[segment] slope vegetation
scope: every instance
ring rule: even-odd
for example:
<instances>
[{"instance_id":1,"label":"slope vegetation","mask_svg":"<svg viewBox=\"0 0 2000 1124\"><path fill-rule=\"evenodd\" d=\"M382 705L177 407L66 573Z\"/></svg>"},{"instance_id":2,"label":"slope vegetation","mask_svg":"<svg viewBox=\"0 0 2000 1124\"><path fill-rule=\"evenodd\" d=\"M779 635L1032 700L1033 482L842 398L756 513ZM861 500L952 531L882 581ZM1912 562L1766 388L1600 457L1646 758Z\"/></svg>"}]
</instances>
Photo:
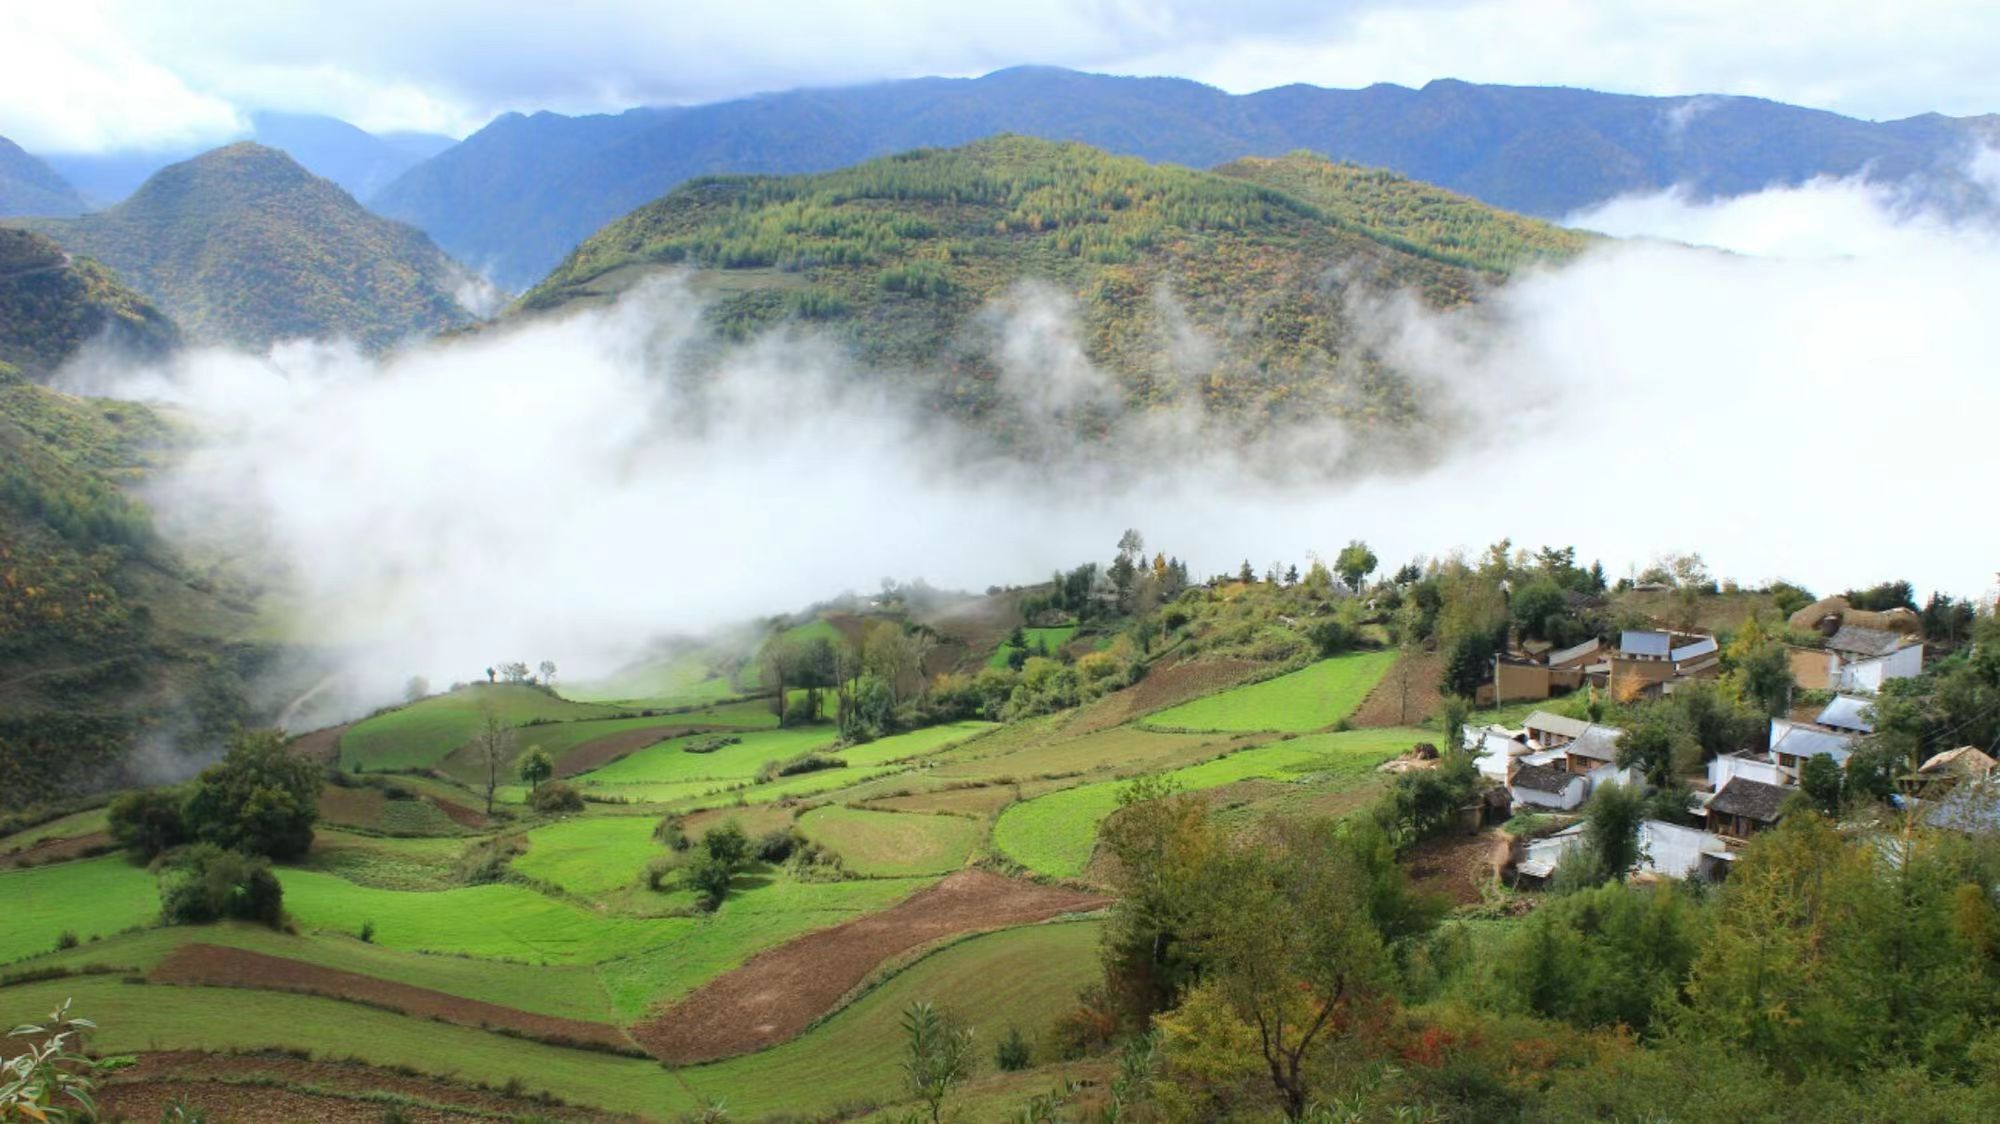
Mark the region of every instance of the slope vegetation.
<instances>
[{"instance_id":1,"label":"slope vegetation","mask_svg":"<svg viewBox=\"0 0 2000 1124\"><path fill-rule=\"evenodd\" d=\"M131 290L101 264L86 258L72 258L50 239L26 230L0 228L0 364L9 364L32 376L46 375L88 343L97 343L139 358L157 358L173 348L179 340L178 328L148 300Z\"/></svg>"},{"instance_id":2,"label":"slope vegetation","mask_svg":"<svg viewBox=\"0 0 2000 1124\"><path fill-rule=\"evenodd\" d=\"M163 306L195 341L260 347L287 338L344 336L376 349L469 320L452 295L465 277L420 231L370 214L337 186L313 176L278 150L242 142L163 169L128 200L106 211L67 220L35 220L35 226L71 250L104 261Z\"/></svg>"},{"instance_id":3,"label":"slope vegetation","mask_svg":"<svg viewBox=\"0 0 2000 1124\"><path fill-rule=\"evenodd\" d=\"M0 136L0 216L40 215L47 216L64 216L78 214L85 210L85 202L76 190L53 169L6 138Z\"/></svg>"}]
</instances>

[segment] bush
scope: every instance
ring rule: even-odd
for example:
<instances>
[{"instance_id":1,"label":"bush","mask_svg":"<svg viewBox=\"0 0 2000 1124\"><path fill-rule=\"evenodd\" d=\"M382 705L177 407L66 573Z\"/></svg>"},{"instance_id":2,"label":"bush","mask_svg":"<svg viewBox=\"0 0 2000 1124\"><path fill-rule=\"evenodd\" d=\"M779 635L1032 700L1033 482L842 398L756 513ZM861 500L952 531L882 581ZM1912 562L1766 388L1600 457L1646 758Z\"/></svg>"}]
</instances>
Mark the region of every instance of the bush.
<instances>
[{"instance_id":1,"label":"bush","mask_svg":"<svg viewBox=\"0 0 2000 1124\"><path fill-rule=\"evenodd\" d=\"M235 738L222 762L201 772L181 811L189 835L216 846L279 859L302 857L311 845L321 782L319 771L309 762L288 752L279 731L246 731Z\"/></svg>"},{"instance_id":2,"label":"bush","mask_svg":"<svg viewBox=\"0 0 2000 1124\"><path fill-rule=\"evenodd\" d=\"M582 797L572 785L562 781L550 781L543 784L531 794L530 804L535 811L543 813L577 812L583 810L584 804Z\"/></svg>"},{"instance_id":3,"label":"bush","mask_svg":"<svg viewBox=\"0 0 2000 1124\"><path fill-rule=\"evenodd\" d=\"M735 865L707 852L699 852L686 869L685 880L688 887L700 895L704 908L714 912L726 898L735 873Z\"/></svg>"},{"instance_id":4,"label":"bush","mask_svg":"<svg viewBox=\"0 0 2000 1124\"><path fill-rule=\"evenodd\" d=\"M265 859L201 842L187 849L171 866L162 879L162 915L169 924L204 924L227 918L260 921L276 929L283 919L282 888Z\"/></svg>"},{"instance_id":5,"label":"bush","mask_svg":"<svg viewBox=\"0 0 2000 1124\"><path fill-rule=\"evenodd\" d=\"M996 1048L995 1059L997 1068L1002 1071L1013 1072L1028 1069L1032 1062L1032 1052L1029 1044L1018 1027L1010 1027L1006 1037L1001 1040Z\"/></svg>"},{"instance_id":6,"label":"bush","mask_svg":"<svg viewBox=\"0 0 2000 1124\"><path fill-rule=\"evenodd\" d=\"M188 833L182 811L186 796L180 789L164 788L125 793L113 800L108 812L110 834L118 844L140 860L149 861L161 854L188 841Z\"/></svg>"},{"instance_id":7,"label":"bush","mask_svg":"<svg viewBox=\"0 0 2000 1124\"><path fill-rule=\"evenodd\" d=\"M815 708L807 697L803 696L793 700L785 707L780 724L785 727L793 727L814 724L819 716Z\"/></svg>"},{"instance_id":8,"label":"bush","mask_svg":"<svg viewBox=\"0 0 2000 1124\"><path fill-rule=\"evenodd\" d=\"M755 856L759 861L772 864L778 864L787 861L804 840L794 829L776 829L761 837L757 842L754 852Z\"/></svg>"},{"instance_id":9,"label":"bush","mask_svg":"<svg viewBox=\"0 0 2000 1124\"><path fill-rule=\"evenodd\" d=\"M691 842L682 828L678 817L671 815L663 818L656 826L653 833L654 838L675 851L685 851L691 846Z\"/></svg>"},{"instance_id":10,"label":"bush","mask_svg":"<svg viewBox=\"0 0 2000 1124\"><path fill-rule=\"evenodd\" d=\"M376 932L375 926L372 919L363 922L358 934L360 940L364 943L373 943Z\"/></svg>"},{"instance_id":11,"label":"bush","mask_svg":"<svg viewBox=\"0 0 2000 1124\"><path fill-rule=\"evenodd\" d=\"M759 783L765 783L778 778L846 767L844 758L812 752L807 752L786 760L768 762L759 770Z\"/></svg>"},{"instance_id":12,"label":"bush","mask_svg":"<svg viewBox=\"0 0 2000 1124\"><path fill-rule=\"evenodd\" d=\"M648 861L645 871L647 889L657 892L662 891L666 886L669 876L676 868L676 861L671 856L658 856Z\"/></svg>"},{"instance_id":13,"label":"bush","mask_svg":"<svg viewBox=\"0 0 2000 1124\"><path fill-rule=\"evenodd\" d=\"M703 849L707 856L733 869L741 864L749 853L750 844L738 821L731 819L707 831L702 838Z\"/></svg>"},{"instance_id":14,"label":"bush","mask_svg":"<svg viewBox=\"0 0 2000 1124\"><path fill-rule=\"evenodd\" d=\"M77 948L80 942L76 933L72 930L65 930L59 936L55 944L55 951L62 951Z\"/></svg>"}]
</instances>

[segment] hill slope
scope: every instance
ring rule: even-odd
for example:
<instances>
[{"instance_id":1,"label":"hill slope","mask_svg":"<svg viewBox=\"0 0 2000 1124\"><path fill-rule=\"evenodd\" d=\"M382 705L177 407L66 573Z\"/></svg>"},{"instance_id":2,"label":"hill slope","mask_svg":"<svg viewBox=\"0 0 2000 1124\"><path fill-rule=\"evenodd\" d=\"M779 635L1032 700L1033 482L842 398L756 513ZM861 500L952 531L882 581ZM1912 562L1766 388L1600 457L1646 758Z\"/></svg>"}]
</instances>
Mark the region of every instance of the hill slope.
<instances>
[{"instance_id":1,"label":"hill slope","mask_svg":"<svg viewBox=\"0 0 2000 1124\"><path fill-rule=\"evenodd\" d=\"M48 215L63 216L78 214L85 210L84 200L76 189L45 163L25 151L5 137L0 137L0 216Z\"/></svg>"},{"instance_id":2,"label":"hill slope","mask_svg":"<svg viewBox=\"0 0 2000 1124\"><path fill-rule=\"evenodd\" d=\"M1623 193L1686 184L1698 193L1736 194L1823 174L1869 173L1890 180L1955 165L1967 152L1975 126L1939 117L1875 124L1751 97L1647 98L1569 89L1482 86L1445 79L1416 90L1386 84L1350 91L1295 85L1239 96L1181 79L1109 77L1051 68L1016 68L973 79L923 79L841 89L797 91L682 109L646 109L609 117L507 116L390 184L371 202L380 212L424 228L457 258L487 269L502 285L529 285L593 230L685 180L709 174L819 172L918 146L948 146L1009 132L1090 144L1114 152L1203 167L1247 156L1307 149L1448 187L1510 210L1552 218Z\"/></svg>"},{"instance_id":3,"label":"hill slope","mask_svg":"<svg viewBox=\"0 0 2000 1124\"><path fill-rule=\"evenodd\" d=\"M1197 404L1215 414L1247 418L1283 414L1406 417L1412 405L1399 382L1369 355L1356 326L1355 297L1412 288L1441 308L1470 300L1484 281L1523 262L1577 252L1585 238L1383 173L1337 166L1307 155L1233 165L1224 176L1111 155L1080 145L1003 136L951 150L922 150L815 176L708 178L690 183L599 231L519 303L524 311L545 311L605 299L660 265L694 266L696 287L713 295L712 319L724 333L740 337L794 318L815 321L873 368L939 375L929 389L956 412L980 416L994 408L1011 366L1024 387L1053 383L1052 357L1011 355L1020 335L1007 316L1075 297L1080 346L1132 405Z\"/></svg>"},{"instance_id":4,"label":"hill slope","mask_svg":"<svg viewBox=\"0 0 2000 1124\"><path fill-rule=\"evenodd\" d=\"M72 251L103 260L166 309L194 341L261 347L285 338L347 336L374 348L463 323L470 319L451 294L465 279L459 269L417 230L370 214L336 185L313 176L277 150L242 142L164 169L125 202L107 211L67 220L33 220L33 225Z\"/></svg>"},{"instance_id":5,"label":"hill slope","mask_svg":"<svg viewBox=\"0 0 2000 1124\"><path fill-rule=\"evenodd\" d=\"M129 289L101 264L86 258L70 258L50 239L27 230L0 228L0 327L0 363L10 364L31 376L46 375L85 344L95 342L141 358L157 358L173 348L179 340L178 327L146 299Z\"/></svg>"}]
</instances>

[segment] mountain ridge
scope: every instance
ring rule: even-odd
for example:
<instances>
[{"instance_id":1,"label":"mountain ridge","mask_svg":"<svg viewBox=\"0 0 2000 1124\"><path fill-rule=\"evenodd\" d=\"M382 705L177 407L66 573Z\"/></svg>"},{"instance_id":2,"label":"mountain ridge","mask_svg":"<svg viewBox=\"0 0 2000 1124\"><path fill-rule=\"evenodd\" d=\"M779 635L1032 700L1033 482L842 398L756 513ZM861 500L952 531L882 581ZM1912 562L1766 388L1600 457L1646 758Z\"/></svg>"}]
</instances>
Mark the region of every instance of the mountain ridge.
<instances>
[{"instance_id":1,"label":"mountain ridge","mask_svg":"<svg viewBox=\"0 0 2000 1124\"><path fill-rule=\"evenodd\" d=\"M6 137L0 137L0 217L36 215L72 215L81 213L88 208L81 194L45 161L27 152Z\"/></svg>"}]
</instances>

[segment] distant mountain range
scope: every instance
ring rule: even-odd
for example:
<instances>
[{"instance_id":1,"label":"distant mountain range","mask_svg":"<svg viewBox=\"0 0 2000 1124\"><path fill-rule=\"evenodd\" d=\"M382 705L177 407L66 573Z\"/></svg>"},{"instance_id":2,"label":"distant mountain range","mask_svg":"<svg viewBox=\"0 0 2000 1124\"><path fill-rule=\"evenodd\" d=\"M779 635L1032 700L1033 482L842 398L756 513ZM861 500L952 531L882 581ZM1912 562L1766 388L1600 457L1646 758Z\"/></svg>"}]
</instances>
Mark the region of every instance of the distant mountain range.
<instances>
[{"instance_id":1,"label":"distant mountain range","mask_svg":"<svg viewBox=\"0 0 2000 1124\"><path fill-rule=\"evenodd\" d=\"M262 347L281 339L347 337L374 349L469 321L454 295L470 278L418 230L368 212L335 184L314 176L280 151L244 141L159 171L125 202L104 211L67 219L15 220L53 238L67 250L103 261L166 310L193 341Z\"/></svg>"},{"instance_id":2,"label":"distant mountain range","mask_svg":"<svg viewBox=\"0 0 2000 1124\"><path fill-rule=\"evenodd\" d=\"M24 151L10 140L0 136L0 217L31 215L67 216L80 213L87 208L85 202L75 188L45 162Z\"/></svg>"},{"instance_id":3,"label":"distant mountain range","mask_svg":"<svg viewBox=\"0 0 2000 1124\"><path fill-rule=\"evenodd\" d=\"M1488 282L1532 261L1564 259L1584 249L1589 237L1389 173L1298 154L1278 159L1247 158L1207 172L1110 154L1079 144L1003 135L956 148L903 153L833 172L787 177L714 177L693 181L594 234L518 304L525 315L607 301L662 267L688 267L718 335L743 339L788 322L811 322L885 380L900 380L943 411L978 421L1003 444L1024 452L1100 432L1108 413L1175 407L1222 427L1256 430L1280 419L1342 417L1394 432L1424 409L1417 391L1373 354L1356 308L1407 291L1440 308L1471 302ZM1043 352L1030 325L1048 320L1052 301L1056 318L1075 325L1074 346L1107 383L1064 377L1068 353Z\"/></svg>"},{"instance_id":4,"label":"distant mountain range","mask_svg":"<svg viewBox=\"0 0 2000 1124\"><path fill-rule=\"evenodd\" d=\"M1889 180L1930 172L1952 182L1976 138L1993 133L1995 118L1955 119L1931 115L1877 124L1760 99L1728 96L1640 97L1573 89L1487 86L1442 79L1417 90L1386 84L1351 91L1295 85L1239 96L1181 79L1111 77L1050 68L1017 68L974 79L920 79L841 89L803 90L696 107L638 109L612 116L509 115L400 176L370 200L375 209L425 230L452 255L514 289L531 285L597 228L694 177L713 173L812 173L918 147L955 145L1004 132L1083 142L1114 152L1204 168L1249 155L1273 156L1300 149L1392 170L1520 213L1553 218L1624 193L1683 184L1699 194L1734 195L1823 175L1869 174Z\"/></svg>"},{"instance_id":5,"label":"distant mountain range","mask_svg":"<svg viewBox=\"0 0 2000 1124\"><path fill-rule=\"evenodd\" d=\"M281 150L313 174L332 181L363 201L409 168L457 143L448 136L418 133L372 134L341 120L327 116L277 113L252 114L248 133L229 141L246 140ZM157 171L200 154L213 145L144 151L122 151L100 154L57 154L42 158L93 207L106 207L125 199ZM79 206L69 211L20 211L16 214L73 214L86 208Z\"/></svg>"}]
</instances>

